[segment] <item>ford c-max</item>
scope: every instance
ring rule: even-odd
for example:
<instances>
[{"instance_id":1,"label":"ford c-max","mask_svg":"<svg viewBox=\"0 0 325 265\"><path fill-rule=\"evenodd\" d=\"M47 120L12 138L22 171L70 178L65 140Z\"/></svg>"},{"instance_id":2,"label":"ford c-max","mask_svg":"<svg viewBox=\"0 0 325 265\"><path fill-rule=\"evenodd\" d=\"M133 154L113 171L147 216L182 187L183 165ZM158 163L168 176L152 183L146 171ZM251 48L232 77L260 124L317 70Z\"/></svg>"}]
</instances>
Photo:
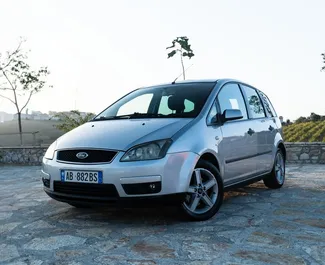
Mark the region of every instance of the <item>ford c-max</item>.
<instances>
[{"instance_id":1,"label":"ford c-max","mask_svg":"<svg viewBox=\"0 0 325 265\"><path fill-rule=\"evenodd\" d=\"M126 200L162 201L171 202L182 208L185 215L195 220L206 220L215 215L222 204L224 190L263 180L266 186L273 189L279 188L284 184L286 151L282 136L282 129L280 121L268 97L261 91L243 82L227 79L213 80L185 81L137 89L121 98L88 122L63 135L49 147L43 159L43 165L41 173L45 192L56 200L68 203L76 207L82 207Z\"/></svg>"}]
</instances>

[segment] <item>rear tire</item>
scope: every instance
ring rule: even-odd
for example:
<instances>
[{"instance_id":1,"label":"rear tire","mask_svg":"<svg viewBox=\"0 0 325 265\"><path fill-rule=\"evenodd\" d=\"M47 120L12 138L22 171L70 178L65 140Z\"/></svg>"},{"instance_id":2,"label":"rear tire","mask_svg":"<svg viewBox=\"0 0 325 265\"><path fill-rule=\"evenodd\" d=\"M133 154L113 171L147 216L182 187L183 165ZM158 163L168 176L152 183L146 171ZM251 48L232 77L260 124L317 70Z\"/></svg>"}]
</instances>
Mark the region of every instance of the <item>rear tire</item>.
<instances>
[{"instance_id":1,"label":"rear tire","mask_svg":"<svg viewBox=\"0 0 325 265\"><path fill-rule=\"evenodd\" d=\"M271 189L277 189L282 187L285 181L285 161L284 156L281 150L282 149L278 149L276 154L272 172L267 176L263 179L265 186Z\"/></svg>"},{"instance_id":2,"label":"rear tire","mask_svg":"<svg viewBox=\"0 0 325 265\"><path fill-rule=\"evenodd\" d=\"M197 164L192 174L191 180L189 186L188 192L185 200L182 204L182 208L186 218L195 221L202 221L207 220L214 216L218 211L221 205L222 205L224 192L223 189L223 182L219 172L217 168L213 164L209 162L204 160L200 160Z\"/></svg>"}]
</instances>

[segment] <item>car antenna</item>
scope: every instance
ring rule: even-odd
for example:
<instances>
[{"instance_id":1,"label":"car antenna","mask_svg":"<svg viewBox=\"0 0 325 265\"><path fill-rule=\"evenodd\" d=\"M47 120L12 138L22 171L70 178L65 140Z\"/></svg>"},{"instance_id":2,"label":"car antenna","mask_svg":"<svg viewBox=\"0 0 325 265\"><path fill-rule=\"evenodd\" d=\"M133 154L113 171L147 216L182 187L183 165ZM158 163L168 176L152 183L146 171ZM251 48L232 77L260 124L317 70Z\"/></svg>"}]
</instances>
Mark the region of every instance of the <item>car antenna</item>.
<instances>
[{"instance_id":1,"label":"car antenna","mask_svg":"<svg viewBox=\"0 0 325 265\"><path fill-rule=\"evenodd\" d=\"M179 77L183 74L183 72L178 76L176 78L172 83L172 84L176 84L175 83ZM193 64L191 65L187 68L186 69L184 72L185 73L192 65L193 67Z\"/></svg>"}]
</instances>

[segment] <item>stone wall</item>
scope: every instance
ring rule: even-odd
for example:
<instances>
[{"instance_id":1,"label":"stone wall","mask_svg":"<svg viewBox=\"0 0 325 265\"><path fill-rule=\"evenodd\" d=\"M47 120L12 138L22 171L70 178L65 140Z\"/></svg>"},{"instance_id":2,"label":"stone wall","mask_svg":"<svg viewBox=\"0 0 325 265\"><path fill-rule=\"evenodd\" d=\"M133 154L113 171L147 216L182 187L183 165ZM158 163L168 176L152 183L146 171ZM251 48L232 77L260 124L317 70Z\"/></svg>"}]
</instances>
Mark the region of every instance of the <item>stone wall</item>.
<instances>
[{"instance_id":1,"label":"stone wall","mask_svg":"<svg viewBox=\"0 0 325 265\"><path fill-rule=\"evenodd\" d=\"M292 163L306 163L321 164L325 164L325 143L286 143L287 153L287 162ZM40 165L43 157L47 148L47 147L9 147L7 148L0 148L0 164L11 164L34 165Z\"/></svg>"},{"instance_id":2,"label":"stone wall","mask_svg":"<svg viewBox=\"0 0 325 265\"><path fill-rule=\"evenodd\" d=\"M47 147L8 147L4 148L0 148L0 165L3 164L11 164L30 165L40 165L43 157L47 149Z\"/></svg>"},{"instance_id":3,"label":"stone wall","mask_svg":"<svg viewBox=\"0 0 325 265\"><path fill-rule=\"evenodd\" d=\"M304 163L321 164L325 164L325 143L318 143L314 142L310 143L311 142L303 143L293 143L289 142L291 143L286 143L287 153L287 161L290 163Z\"/></svg>"}]
</instances>

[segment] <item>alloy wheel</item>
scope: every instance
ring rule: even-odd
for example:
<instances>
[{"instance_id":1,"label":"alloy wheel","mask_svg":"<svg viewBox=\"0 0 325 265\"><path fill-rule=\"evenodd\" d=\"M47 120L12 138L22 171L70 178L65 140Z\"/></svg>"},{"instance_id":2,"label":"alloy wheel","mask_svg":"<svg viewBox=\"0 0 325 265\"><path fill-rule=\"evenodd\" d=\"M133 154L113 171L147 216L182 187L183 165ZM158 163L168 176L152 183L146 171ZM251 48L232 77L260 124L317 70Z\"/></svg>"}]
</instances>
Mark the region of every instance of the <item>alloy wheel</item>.
<instances>
[{"instance_id":1,"label":"alloy wheel","mask_svg":"<svg viewBox=\"0 0 325 265\"><path fill-rule=\"evenodd\" d=\"M284 181L285 172L285 168L284 161L283 157L281 153L278 153L276 158L275 169L276 178L278 182L278 183L282 185Z\"/></svg>"},{"instance_id":2,"label":"alloy wheel","mask_svg":"<svg viewBox=\"0 0 325 265\"><path fill-rule=\"evenodd\" d=\"M209 170L202 168L196 168L193 172L190 184L184 205L189 211L195 214L203 214L209 211L215 204L217 200L218 196L218 190L219 192L218 184L213 174Z\"/></svg>"}]
</instances>

